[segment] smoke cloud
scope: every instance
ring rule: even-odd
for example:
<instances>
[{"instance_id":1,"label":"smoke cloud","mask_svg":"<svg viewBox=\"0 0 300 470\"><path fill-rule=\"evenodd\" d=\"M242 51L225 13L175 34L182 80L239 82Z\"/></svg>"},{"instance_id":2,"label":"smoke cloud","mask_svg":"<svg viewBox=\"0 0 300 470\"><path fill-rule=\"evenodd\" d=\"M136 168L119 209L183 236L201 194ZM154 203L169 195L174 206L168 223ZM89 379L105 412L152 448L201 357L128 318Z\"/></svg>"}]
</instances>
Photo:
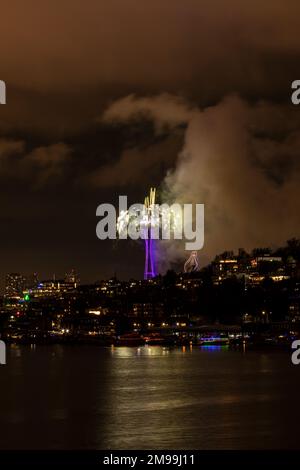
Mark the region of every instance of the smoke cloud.
<instances>
[{"instance_id":1,"label":"smoke cloud","mask_svg":"<svg viewBox=\"0 0 300 470\"><path fill-rule=\"evenodd\" d=\"M263 102L252 105L236 96L228 96L215 105L202 109L192 106L176 96L163 95L152 98L138 98L130 96L115 102L105 113L103 119L107 122L134 122L142 116L153 120L158 133L167 128L171 135L178 125L185 124L184 145L177 157L175 168L170 168L163 182L163 202L198 203L205 203L205 243L201 255L203 261L214 257L216 253L241 247L251 249L257 246L275 246L294 236L298 236L300 227L299 212L300 207L299 198L300 167L299 163L300 133L297 128L298 119L292 119L292 106L275 105ZM162 244L165 254L164 268L167 264L187 256L183 251L183 244L171 242ZM141 158L140 171L145 167Z\"/></svg>"}]
</instances>

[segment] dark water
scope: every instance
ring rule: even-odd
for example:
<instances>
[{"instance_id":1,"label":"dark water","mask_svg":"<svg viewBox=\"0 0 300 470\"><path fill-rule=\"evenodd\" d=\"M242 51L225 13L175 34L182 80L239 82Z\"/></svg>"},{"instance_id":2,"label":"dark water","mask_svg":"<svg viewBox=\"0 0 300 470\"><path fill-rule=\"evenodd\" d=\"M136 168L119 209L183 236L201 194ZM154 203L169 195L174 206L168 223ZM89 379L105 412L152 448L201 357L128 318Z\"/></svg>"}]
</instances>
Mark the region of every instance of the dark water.
<instances>
[{"instance_id":1,"label":"dark water","mask_svg":"<svg viewBox=\"0 0 300 470\"><path fill-rule=\"evenodd\" d=\"M215 348L186 350L157 347L147 348L101 348L90 346L57 346L11 346L8 350L7 366L0 366L0 399L1 448L54 449L141 449L145 448L158 449L227 449L300 448L299 429L300 366L292 366L289 353L267 353L231 351L227 349Z\"/></svg>"}]
</instances>

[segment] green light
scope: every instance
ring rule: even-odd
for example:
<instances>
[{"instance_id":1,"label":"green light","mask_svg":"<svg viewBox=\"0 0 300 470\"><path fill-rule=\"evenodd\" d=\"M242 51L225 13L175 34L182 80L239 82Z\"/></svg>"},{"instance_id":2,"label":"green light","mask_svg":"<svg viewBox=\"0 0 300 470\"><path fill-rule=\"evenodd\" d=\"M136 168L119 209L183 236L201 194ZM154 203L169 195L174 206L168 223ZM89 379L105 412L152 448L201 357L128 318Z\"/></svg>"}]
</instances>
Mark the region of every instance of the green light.
<instances>
[{"instance_id":1,"label":"green light","mask_svg":"<svg viewBox=\"0 0 300 470\"><path fill-rule=\"evenodd\" d=\"M29 301L30 299L30 295L29 294L25 294L24 299L25 301Z\"/></svg>"}]
</instances>

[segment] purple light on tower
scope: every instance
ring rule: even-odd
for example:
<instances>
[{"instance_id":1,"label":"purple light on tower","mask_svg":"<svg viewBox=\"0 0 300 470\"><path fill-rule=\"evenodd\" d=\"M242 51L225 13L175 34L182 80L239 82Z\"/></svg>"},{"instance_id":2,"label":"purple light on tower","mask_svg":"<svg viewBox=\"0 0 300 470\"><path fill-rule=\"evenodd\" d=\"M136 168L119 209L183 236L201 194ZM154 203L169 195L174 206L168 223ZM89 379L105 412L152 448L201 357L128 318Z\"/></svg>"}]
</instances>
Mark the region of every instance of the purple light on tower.
<instances>
[{"instance_id":1,"label":"purple light on tower","mask_svg":"<svg viewBox=\"0 0 300 470\"><path fill-rule=\"evenodd\" d=\"M157 228L159 228L160 218L159 211L155 204L155 188L150 188L150 194L145 199L142 213L141 215L140 208L134 208L130 211L128 210L124 210L120 212L117 222L117 233L126 239L128 235L128 229L129 223L135 227L137 232L140 232L142 238L145 242L145 255L144 278L145 280L154 278L156 276L155 259L155 241L157 239Z\"/></svg>"},{"instance_id":2,"label":"purple light on tower","mask_svg":"<svg viewBox=\"0 0 300 470\"><path fill-rule=\"evenodd\" d=\"M151 238L147 238L149 239L145 239L145 261L144 278L145 280L154 278L156 275L155 267L154 248L154 240Z\"/></svg>"},{"instance_id":3,"label":"purple light on tower","mask_svg":"<svg viewBox=\"0 0 300 470\"><path fill-rule=\"evenodd\" d=\"M150 196L145 198L146 217L147 221L145 242L145 258L144 279L146 280L154 278L156 275L155 263L154 248L154 241L152 237L151 222L151 212L155 204L155 192L156 192L155 188L150 188Z\"/></svg>"}]
</instances>

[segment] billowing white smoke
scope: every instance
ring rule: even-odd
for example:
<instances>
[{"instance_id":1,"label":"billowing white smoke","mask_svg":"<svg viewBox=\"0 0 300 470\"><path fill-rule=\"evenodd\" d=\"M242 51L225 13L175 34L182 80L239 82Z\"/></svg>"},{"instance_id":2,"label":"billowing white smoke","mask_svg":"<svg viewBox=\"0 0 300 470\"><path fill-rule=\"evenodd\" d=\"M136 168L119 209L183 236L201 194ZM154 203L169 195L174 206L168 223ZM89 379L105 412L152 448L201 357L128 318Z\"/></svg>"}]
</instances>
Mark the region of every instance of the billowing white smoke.
<instances>
[{"instance_id":1,"label":"billowing white smoke","mask_svg":"<svg viewBox=\"0 0 300 470\"><path fill-rule=\"evenodd\" d=\"M137 98L131 96L114 103L105 113L104 118L106 122L131 120L145 114L155 122L157 131L168 126L170 132L180 124L186 124L184 146L177 159L176 167L167 174L164 184L164 202L197 203L205 203L205 241L203 255L206 261L220 251L241 248L249 249L259 246L276 246L291 237L299 235L300 222L299 215L300 203L299 192L300 174L299 170L300 134L297 127L299 120L288 107L263 103L252 106L235 96L228 97L216 105L202 110L191 106L179 98L168 95L163 95L153 98ZM185 257L183 244L165 243L166 259L171 262Z\"/></svg>"}]
</instances>

